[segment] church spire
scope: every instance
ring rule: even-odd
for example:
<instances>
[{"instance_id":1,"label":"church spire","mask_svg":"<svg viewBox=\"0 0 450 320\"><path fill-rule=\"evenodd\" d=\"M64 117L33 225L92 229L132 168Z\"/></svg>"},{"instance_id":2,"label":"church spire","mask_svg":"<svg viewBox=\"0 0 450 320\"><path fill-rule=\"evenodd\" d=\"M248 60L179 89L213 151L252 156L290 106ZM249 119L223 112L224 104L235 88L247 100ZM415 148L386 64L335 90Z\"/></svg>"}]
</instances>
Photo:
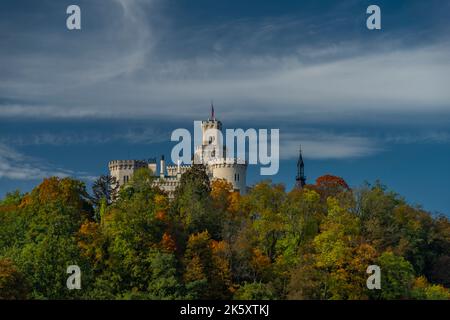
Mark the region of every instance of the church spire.
<instances>
[{"instance_id":1,"label":"church spire","mask_svg":"<svg viewBox=\"0 0 450 320\"><path fill-rule=\"evenodd\" d=\"M211 118L209 119L214 120L215 120L215 116L214 111L213 101L211 101Z\"/></svg>"},{"instance_id":2,"label":"church spire","mask_svg":"<svg viewBox=\"0 0 450 320\"><path fill-rule=\"evenodd\" d=\"M301 189L305 186L306 182L306 178L304 172L304 163L302 155L302 150L300 145L299 156L297 163L297 169L296 184L296 188Z\"/></svg>"}]
</instances>

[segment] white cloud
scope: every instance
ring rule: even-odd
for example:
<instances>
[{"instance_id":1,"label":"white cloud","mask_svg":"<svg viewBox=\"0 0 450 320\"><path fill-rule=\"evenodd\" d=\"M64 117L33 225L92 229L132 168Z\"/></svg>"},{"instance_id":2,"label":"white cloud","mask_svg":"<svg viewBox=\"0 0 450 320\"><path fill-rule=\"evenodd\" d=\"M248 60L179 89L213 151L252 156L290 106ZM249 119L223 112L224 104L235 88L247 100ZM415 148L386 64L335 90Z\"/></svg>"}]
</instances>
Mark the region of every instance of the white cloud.
<instances>
[{"instance_id":1,"label":"white cloud","mask_svg":"<svg viewBox=\"0 0 450 320\"><path fill-rule=\"evenodd\" d=\"M380 39L380 49L368 51L367 43L357 38L354 42L329 39L328 44L311 42L291 43L291 50L270 50L278 32L291 32L300 26L309 32L319 27L312 21L306 23L292 19L263 22L232 21L219 28L183 31L184 40L176 37L177 30L170 30L165 23L154 23L174 18L162 19L158 1L117 0L110 7L114 21L99 22L102 26L97 33L81 31L82 38L72 39L68 34L47 36L45 51L12 53L0 50L0 59L5 70L0 77L0 96L8 101L0 105L0 118L27 117L39 119L80 118L169 118L197 119L204 113L210 98L216 102L218 114L228 121L241 118L266 119L268 114L283 120L296 118L315 121L344 120L349 122L371 120L367 114L379 116L380 121L392 121L392 113L406 116L427 114L448 115L450 111L450 90L446 89L450 81L450 47L448 43L406 48L392 40ZM164 52L164 43L172 41L180 45L179 52ZM196 49L195 44L209 43L214 54ZM26 35L21 36L22 41L27 41ZM239 41L232 42L237 34ZM107 28L112 22L114 28Z\"/></svg>"},{"instance_id":2,"label":"white cloud","mask_svg":"<svg viewBox=\"0 0 450 320\"><path fill-rule=\"evenodd\" d=\"M251 116L255 119L264 119L269 111L281 118L302 117L302 119L353 118L358 116L362 120L366 111L375 114L390 114L394 112L407 115L417 114L450 113L450 92L446 87L450 80L450 59L448 47L431 47L349 58L336 61L305 65L295 57L241 57L236 60L214 59L175 61L159 66L150 66L148 72L134 79L131 73L127 78L113 79L69 90L62 94L48 96L47 105L28 105L12 104L0 106L0 118L20 117L43 118L133 118L150 117L194 118L203 113L210 98L214 99L219 106L218 111L228 119L237 119ZM41 88L41 92L52 91L61 92L63 84L52 83ZM18 85L26 92L35 92ZM34 93L28 99L39 98Z\"/></svg>"},{"instance_id":3,"label":"white cloud","mask_svg":"<svg viewBox=\"0 0 450 320\"><path fill-rule=\"evenodd\" d=\"M368 138L349 134L337 134L315 131L304 132L281 135L280 140L280 155L282 159L290 159L298 157L300 144L305 158L316 159L343 159L363 157L372 155L382 150L378 143Z\"/></svg>"},{"instance_id":4,"label":"white cloud","mask_svg":"<svg viewBox=\"0 0 450 320\"><path fill-rule=\"evenodd\" d=\"M39 160L25 155L15 150L4 144L0 144L0 179L5 178L15 180L39 180L46 177L55 176L59 177L78 176L80 179L89 180L93 179L90 175L76 173L72 171L58 168L53 168Z\"/></svg>"}]
</instances>

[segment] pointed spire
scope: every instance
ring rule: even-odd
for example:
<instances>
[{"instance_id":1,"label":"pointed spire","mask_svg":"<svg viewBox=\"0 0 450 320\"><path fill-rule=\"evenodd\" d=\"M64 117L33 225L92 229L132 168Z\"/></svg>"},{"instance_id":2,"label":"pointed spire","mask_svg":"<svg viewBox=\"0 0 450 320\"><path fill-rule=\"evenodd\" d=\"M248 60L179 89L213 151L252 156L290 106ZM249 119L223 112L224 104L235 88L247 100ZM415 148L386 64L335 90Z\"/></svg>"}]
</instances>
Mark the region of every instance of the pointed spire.
<instances>
[{"instance_id":1,"label":"pointed spire","mask_svg":"<svg viewBox=\"0 0 450 320\"><path fill-rule=\"evenodd\" d=\"M211 120L215 120L215 116L214 111L213 101L211 101Z\"/></svg>"},{"instance_id":2,"label":"pointed spire","mask_svg":"<svg viewBox=\"0 0 450 320\"><path fill-rule=\"evenodd\" d=\"M299 155L298 164L303 164L302 152L302 148L300 143L299 150Z\"/></svg>"},{"instance_id":3,"label":"pointed spire","mask_svg":"<svg viewBox=\"0 0 450 320\"><path fill-rule=\"evenodd\" d=\"M306 182L306 178L304 174L304 161L303 161L301 145L300 144L299 152L299 156L297 164L297 169L296 184L296 188L301 189L305 186Z\"/></svg>"}]
</instances>

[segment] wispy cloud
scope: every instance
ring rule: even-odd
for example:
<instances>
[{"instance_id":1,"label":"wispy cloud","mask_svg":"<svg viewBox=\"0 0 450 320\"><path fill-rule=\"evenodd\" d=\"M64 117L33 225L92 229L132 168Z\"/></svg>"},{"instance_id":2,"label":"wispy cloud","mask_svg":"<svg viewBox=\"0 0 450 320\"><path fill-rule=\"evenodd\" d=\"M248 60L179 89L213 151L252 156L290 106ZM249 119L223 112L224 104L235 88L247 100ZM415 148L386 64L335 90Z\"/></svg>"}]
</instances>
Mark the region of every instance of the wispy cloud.
<instances>
[{"instance_id":1,"label":"wispy cloud","mask_svg":"<svg viewBox=\"0 0 450 320\"><path fill-rule=\"evenodd\" d=\"M23 154L4 144L0 143L0 179L4 178L14 180L37 180L52 176L63 177L73 176L85 180L92 181L94 177L83 172L77 173L72 171L51 166L38 159Z\"/></svg>"},{"instance_id":2,"label":"wispy cloud","mask_svg":"<svg viewBox=\"0 0 450 320\"><path fill-rule=\"evenodd\" d=\"M450 114L450 91L446 89L450 80L450 62L448 37L439 42L406 46L392 38L377 39L382 46L370 46L359 38L322 41L299 41L287 37L282 50L277 50L279 34L292 34L300 29L307 34L323 34L343 22L329 18L325 24L317 24L313 17L306 23L292 17L279 17L273 21L250 19L239 21L229 21L218 27L204 26L200 29L172 30L165 23L155 26L155 21L162 21L161 1L116 0L113 5L107 7L109 20L104 21L99 17L100 28L94 32L82 30L77 37L70 33L47 35L46 51L18 52L0 51L4 71L0 76L0 97L9 102L0 103L0 118L70 119L77 118L175 118L192 119L203 113L206 104L213 98L220 107L223 117L231 120L247 117L264 119L269 111L280 119L289 120L296 116L304 121L319 120L366 121L368 113L378 115L380 120L392 121L392 113L408 115L417 114ZM209 51L199 44L209 45Z\"/></svg>"},{"instance_id":3,"label":"wispy cloud","mask_svg":"<svg viewBox=\"0 0 450 320\"><path fill-rule=\"evenodd\" d=\"M164 70L152 68L148 75L138 81L117 79L77 89L58 96L48 96L48 105L32 105L6 104L0 105L0 118L25 117L45 119L52 118L91 118L192 117L205 109L206 101L212 97L223 106L222 112L229 118L249 117L264 118L267 110L276 110L277 117L301 116L305 119L338 118L344 114L351 119L357 116L363 121L362 113L369 112L375 114L389 114L393 112L426 114L435 113L450 113L450 91L445 87L450 81L450 64L449 47L432 47L349 58L310 65L305 65L294 56L277 58L271 57L250 58L242 57L236 60L210 60L175 62ZM153 79L160 72L166 73L159 79ZM42 90L56 90L49 87ZM230 65L237 70L229 70ZM108 92L107 98L102 92Z\"/></svg>"},{"instance_id":4,"label":"wispy cloud","mask_svg":"<svg viewBox=\"0 0 450 320\"><path fill-rule=\"evenodd\" d=\"M280 155L282 159L290 159L298 157L300 144L305 156L311 159L344 159L364 157L373 155L383 150L379 143L374 140L367 137L359 136L352 134L335 133L316 131L310 131L306 132L291 133L280 136Z\"/></svg>"}]
</instances>

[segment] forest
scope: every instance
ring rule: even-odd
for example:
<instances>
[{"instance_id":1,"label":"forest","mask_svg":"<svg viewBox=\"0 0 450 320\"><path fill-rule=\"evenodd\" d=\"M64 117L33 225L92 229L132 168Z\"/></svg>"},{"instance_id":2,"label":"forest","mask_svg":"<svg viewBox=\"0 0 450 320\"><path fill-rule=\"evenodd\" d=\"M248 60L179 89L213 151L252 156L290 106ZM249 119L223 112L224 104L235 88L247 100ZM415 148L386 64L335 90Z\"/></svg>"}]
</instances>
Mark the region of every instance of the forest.
<instances>
[{"instance_id":1,"label":"forest","mask_svg":"<svg viewBox=\"0 0 450 320\"><path fill-rule=\"evenodd\" d=\"M89 191L84 183L72 178L49 177L29 192L13 191L0 200L0 299L234 299L238 300L293 299L355 300L378 299L450 299L450 222L446 216L429 213L419 206L410 204L402 197L379 182L351 189L341 177L326 175L300 189L286 190L284 185L265 181L255 184L245 196L231 190L231 186L224 180L210 181L203 165L195 165L182 175L180 184L171 198L155 186L153 173L146 169L139 169L126 185L119 189L111 176L101 176ZM366 285L368 265L378 265L381 269L381 289L369 290ZM81 271L81 289L69 290L66 285L68 265L78 265Z\"/></svg>"}]
</instances>

